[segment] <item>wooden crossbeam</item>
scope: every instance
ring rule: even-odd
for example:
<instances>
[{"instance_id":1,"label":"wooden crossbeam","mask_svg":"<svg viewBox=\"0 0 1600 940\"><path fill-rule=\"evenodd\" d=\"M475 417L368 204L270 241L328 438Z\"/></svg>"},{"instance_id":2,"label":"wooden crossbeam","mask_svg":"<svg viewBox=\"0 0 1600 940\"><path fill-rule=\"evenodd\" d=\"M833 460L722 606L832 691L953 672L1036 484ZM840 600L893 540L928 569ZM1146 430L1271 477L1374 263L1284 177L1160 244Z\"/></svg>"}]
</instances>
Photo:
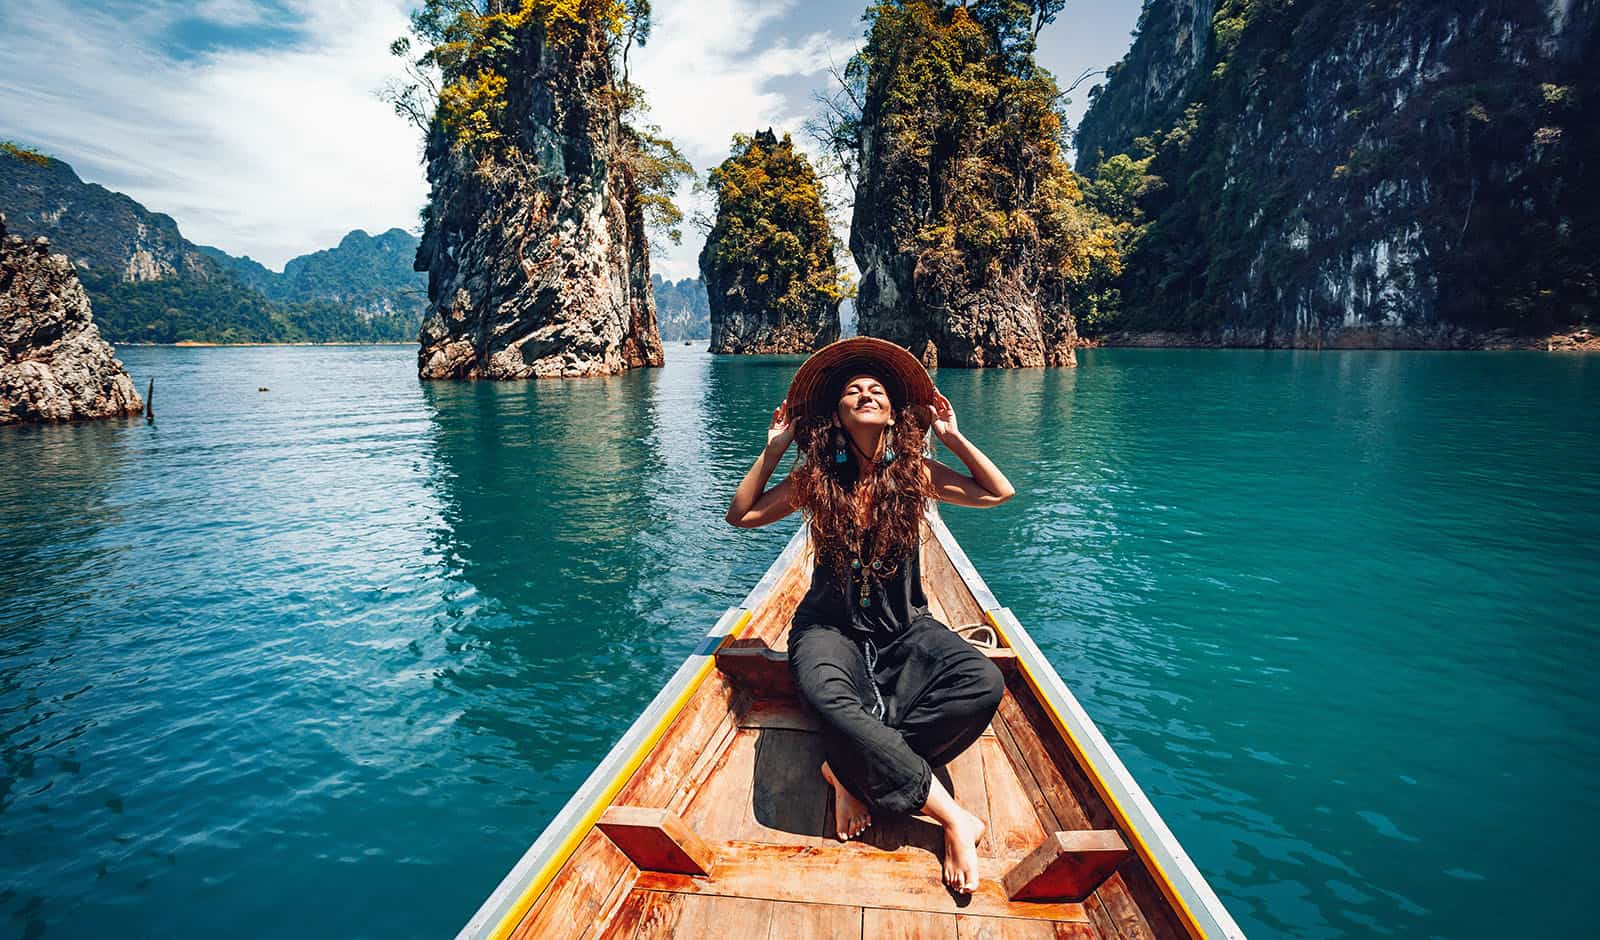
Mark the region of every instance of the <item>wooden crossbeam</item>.
<instances>
[{"instance_id":1,"label":"wooden crossbeam","mask_svg":"<svg viewBox=\"0 0 1600 940\"><path fill-rule=\"evenodd\" d=\"M715 653L716 666L735 684L760 696L785 696L796 694L786 652L771 649L761 638L748 638L732 641ZM1008 680L1018 672L1018 660L1014 651L1007 648L991 649L976 647L994 663Z\"/></svg>"},{"instance_id":2,"label":"wooden crossbeam","mask_svg":"<svg viewBox=\"0 0 1600 940\"><path fill-rule=\"evenodd\" d=\"M689 875L709 875L716 859L712 847L678 816L667 809L614 805L607 808L597 822L598 828L641 870L666 872Z\"/></svg>"},{"instance_id":3,"label":"wooden crossbeam","mask_svg":"<svg viewBox=\"0 0 1600 940\"><path fill-rule=\"evenodd\" d=\"M1131 853L1120 834L1114 830L1055 831L1035 850L1016 864L1002 878L1007 897L1015 901L1032 900L1081 901L1098 888Z\"/></svg>"}]
</instances>

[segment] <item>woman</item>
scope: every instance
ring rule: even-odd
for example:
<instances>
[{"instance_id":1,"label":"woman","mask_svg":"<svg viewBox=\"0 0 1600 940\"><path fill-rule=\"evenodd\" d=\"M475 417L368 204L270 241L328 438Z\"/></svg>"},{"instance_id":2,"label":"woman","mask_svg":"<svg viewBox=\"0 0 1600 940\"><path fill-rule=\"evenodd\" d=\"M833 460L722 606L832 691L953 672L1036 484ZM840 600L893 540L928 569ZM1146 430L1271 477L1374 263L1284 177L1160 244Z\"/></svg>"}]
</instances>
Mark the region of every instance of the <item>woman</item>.
<instances>
[{"instance_id":1,"label":"woman","mask_svg":"<svg viewBox=\"0 0 1600 940\"><path fill-rule=\"evenodd\" d=\"M910 352L892 343L861 337L831 344L805 361L772 418L766 448L739 485L727 514L728 523L743 527L766 526L801 508L807 518L816 562L810 589L796 609L789 638L790 665L798 691L823 719L826 757L821 773L835 791L837 837L845 841L870 826L873 813L925 813L944 828L943 880L953 891L970 894L978 883L977 845L986 823L960 805L932 772L973 744L991 721L1005 687L998 669L981 653L931 615L923 592L918 551L922 519L929 499L980 508L1001 504L1015 495L1011 484L986 456L960 433L952 407ZM928 428L970 471L963 475L924 453ZM792 440L799 443L799 458L788 477L769 489L765 486Z\"/></svg>"}]
</instances>

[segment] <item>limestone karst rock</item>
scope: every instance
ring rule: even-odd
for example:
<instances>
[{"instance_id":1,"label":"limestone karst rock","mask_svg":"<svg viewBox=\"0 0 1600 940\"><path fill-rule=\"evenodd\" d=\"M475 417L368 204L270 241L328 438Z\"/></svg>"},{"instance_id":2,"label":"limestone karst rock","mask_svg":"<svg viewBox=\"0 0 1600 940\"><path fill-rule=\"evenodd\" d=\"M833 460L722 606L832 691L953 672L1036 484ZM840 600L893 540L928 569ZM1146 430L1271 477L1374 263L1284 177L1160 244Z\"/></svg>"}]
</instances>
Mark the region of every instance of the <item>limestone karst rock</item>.
<instances>
[{"instance_id":1,"label":"limestone karst rock","mask_svg":"<svg viewBox=\"0 0 1600 940\"><path fill-rule=\"evenodd\" d=\"M419 372L423 378L521 379L534 377L603 375L664 362L651 287L645 219L638 183L625 165L621 98L608 49L614 40L604 16L579 3L576 15L535 3L509 18L498 40L504 57L494 82L504 81L494 146L463 147L436 122L427 144L428 176L432 189L414 267L428 272L429 305L420 335Z\"/></svg>"},{"instance_id":2,"label":"limestone karst rock","mask_svg":"<svg viewBox=\"0 0 1600 940\"><path fill-rule=\"evenodd\" d=\"M1328 2L1259 4L1235 0L1148 0L1132 48L1091 98L1076 138L1079 170L1092 175L1101 162L1125 153L1146 161L1156 184L1140 202L1150 225L1126 260L1117 329L1167 332L1210 344L1253 346L1479 347L1501 343L1494 334L1541 335L1600 314L1600 157L1600 86L1592 63L1600 30L1600 4L1589 0L1544 0L1516 4L1422 0L1401 4Z\"/></svg>"},{"instance_id":3,"label":"limestone karst rock","mask_svg":"<svg viewBox=\"0 0 1600 940\"><path fill-rule=\"evenodd\" d=\"M718 200L715 221L698 259L710 307L711 353L800 353L813 351L840 337L839 304L843 295L833 238L823 203L821 185L809 161L786 133L780 141L771 129L736 138L735 153L710 174L710 187Z\"/></svg>"},{"instance_id":4,"label":"limestone karst rock","mask_svg":"<svg viewBox=\"0 0 1600 940\"><path fill-rule=\"evenodd\" d=\"M51 253L47 238L26 239L7 233L4 215L0 215L0 424L73 420L137 414L144 406L130 378L92 321L90 303L72 264L65 254Z\"/></svg>"},{"instance_id":5,"label":"limestone karst rock","mask_svg":"<svg viewBox=\"0 0 1600 940\"><path fill-rule=\"evenodd\" d=\"M1070 228L1082 196L1058 146L1060 122L1055 81L1032 61L1025 11L1001 5L974 7L935 0L910 0L873 6L868 40L859 60L866 72L859 136L859 174L849 246L862 273L857 300L859 332L903 344L930 365L983 367L1075 365L1076 324L1066 301L1066 274L1078 264L1083 242Z\"/></svg>"}]
</instances>

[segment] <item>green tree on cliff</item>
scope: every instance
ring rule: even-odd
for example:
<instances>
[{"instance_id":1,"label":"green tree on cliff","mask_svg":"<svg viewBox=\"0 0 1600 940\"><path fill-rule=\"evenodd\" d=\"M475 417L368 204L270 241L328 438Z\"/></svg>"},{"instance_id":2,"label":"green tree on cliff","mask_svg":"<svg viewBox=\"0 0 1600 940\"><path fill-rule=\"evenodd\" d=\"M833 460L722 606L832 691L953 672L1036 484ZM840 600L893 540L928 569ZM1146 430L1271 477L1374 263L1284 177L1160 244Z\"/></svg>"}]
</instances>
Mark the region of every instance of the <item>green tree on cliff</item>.
<instances>
[{"instance_id":1,"label":"green tree on cliff","mask_svg":"<svg viewBox=\"0 0 1600 940\"><path fill-rule=\"evenodd\" d=\"M405 63L406 78L392 81L378 93L400 115L431 137L438 135L467 156L516 159L522 156L513 122L507 115L508 76L516 69L529 67L522 35L533 29L541 47L564 47L588 42L592 27L599 26L604 37L604 55L612 67L612 88L622 120L622 168L651 228L677 243L681 238L682 215L671 199L678 185L695 171L672 142L644 120L647 110L641 90L628 79L628 55L634 45L644 46L650 36L652 17L650 0L426 0L410 17L412 35L395 39L389 50Z\"/></svg>"},{"instance_id":2,"label":"green tree on cliff","mask_svg":"<svg viewBox=\"0 0 1600 940\"><path fill-rule=\"evenodd\" d=\"M1039 31L1059 13L1062 3L991 0L962 4L925 0L885 0L868 9L868 41L845 71L846 83L860 81L860 91L846 96L825 124L836 134L831 146L853 148L863 156L862 181L871 187L864 206L859 189L852 248L860 258L857 238L895 241L897 251L914 253L918 303L959 306L1008 277L1033 296L1052 322L1043 324L1046 361L1069 361L1072 326L1067 307L1073 294L1089 290L1096 275L1119 268L1117 225L1086 202L1079 180L1062 154L1063 119L1058 106L1063 95L1052 75L1032 60ZM906 222L881 223L883 202L909 208ZM862 125L872 126L875 154L868 156ZM860 116L851 114L847 102L860 95ZM869 328L870 309L863 306L863 329Z\"/></svg>"},{"instance_id":3,"label":"green tree on cliff","mask_svg":"<svg viewBox=\"0 0 1600 940\"><path fill-rule=\"evenodd\" d=\"M707 175L718 208L698 262L712 298L713 314L718 314L730 291L742 296L743 314L755 317L795 340L800 349L809 349L820 335L830 339L838 334L837 306L849 290L836 261L838 245L827 219L822 188L812 165L786 133L780 141L770 129L752 135L735 134L732 155Z\"/></svg>"}]
</instances>

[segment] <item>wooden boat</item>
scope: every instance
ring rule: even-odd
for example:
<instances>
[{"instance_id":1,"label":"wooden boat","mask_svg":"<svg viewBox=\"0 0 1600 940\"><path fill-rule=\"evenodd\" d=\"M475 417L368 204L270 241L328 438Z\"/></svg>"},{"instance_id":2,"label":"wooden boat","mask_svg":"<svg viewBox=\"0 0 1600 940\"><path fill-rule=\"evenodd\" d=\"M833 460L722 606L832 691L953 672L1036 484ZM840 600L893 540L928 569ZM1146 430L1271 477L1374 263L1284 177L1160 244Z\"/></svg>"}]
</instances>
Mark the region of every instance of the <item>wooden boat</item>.
<instances>
[{"instance_id":1,"label":"wooden boat","mask_svg":"<svg viewBox=\"0 0 1600 940\"><path fill-rule=\"evenodd\" d=\"M1000 637L989 653L1008 681L996 719L976 745L936 772L962 804L988 821L979 849L982 883L970 898L952 894L941 882L942 831L922 816L880 819L849 843L833 837L833 791L821 778L817 718L796 697L787 671L786 634L792 611L809 584L811 566L803 527L740 606L727 611L458 935L462 938L640 938L724 936L734 938L1057 938L1122 940L1244 936L1112 750L1008 608L1000 607L936 513L930 513L922 551L925 587L934 615L953 627L987 622Z\"/></svg>"}]
</instances>

